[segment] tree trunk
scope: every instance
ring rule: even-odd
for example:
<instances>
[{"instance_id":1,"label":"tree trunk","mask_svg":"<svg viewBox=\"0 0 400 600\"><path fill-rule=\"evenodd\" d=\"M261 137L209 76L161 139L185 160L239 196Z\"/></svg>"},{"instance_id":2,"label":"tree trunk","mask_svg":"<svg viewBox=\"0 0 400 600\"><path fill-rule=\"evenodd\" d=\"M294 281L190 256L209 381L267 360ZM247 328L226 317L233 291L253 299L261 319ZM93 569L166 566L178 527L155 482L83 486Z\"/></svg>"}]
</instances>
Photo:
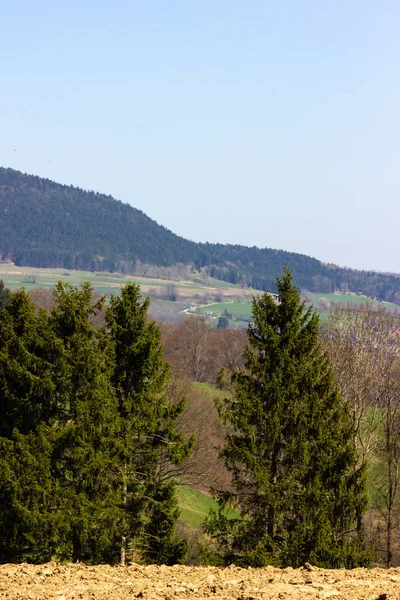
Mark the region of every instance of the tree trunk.
<instances>
[{"instance_id":1,"label":"tree trunk","mask_svg":"<svg viewBox=\"0 0 400 600\"><path fill-rule=\"evenodd\" d=\"M82 555L82 547L80 538L79 534L75 531L73 535L72 544L72 559L73 563L78 563L81 561Z\"/></svg>"},{"instance_id":2,"label":"tree trunk","mask_svg":"<svg viewBox=\"0 0 400 600\"><path fill-rule=\"evenodd\" d=\"M120 559L120 565L126 565L126 537L125 533L126 523L125 514L122 521L122 528L123 532L121 540ZM125 464L123 468L122 489L122 502L125 509L127 502L127 465Z\"/></svg>"}]
</instances>

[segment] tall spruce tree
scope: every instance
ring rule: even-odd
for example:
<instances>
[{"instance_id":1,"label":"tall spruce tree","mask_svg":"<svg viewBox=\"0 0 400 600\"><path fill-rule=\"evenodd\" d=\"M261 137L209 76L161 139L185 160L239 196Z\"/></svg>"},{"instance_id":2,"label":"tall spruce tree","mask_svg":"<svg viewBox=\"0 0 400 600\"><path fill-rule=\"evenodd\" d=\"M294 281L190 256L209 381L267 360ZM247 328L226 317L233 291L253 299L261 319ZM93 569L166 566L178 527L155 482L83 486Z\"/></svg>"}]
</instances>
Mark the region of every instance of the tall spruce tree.
<instances>
[{"instance_id":1,"label":"tall spruce tree","mask_svg":"<svg viewBox=\"0 0 400 600\"><path fill-rule=\"evenodd\" d=\"M175 526L178 513L175 493L173 465L179 465L191 451L193 440L185 442L175 428L175 421L184 408L184 401L172 406L168 401L164 387L169 375L169 367L163 360L160 328L148 316L149 299L141 300L139 285L127 284L121 291L121 295L112 297L106 315L106 320L115 349L115 367L111 380L117 395L119 406L119 447L120 483L124 511L121 520L122 534L120 546L120 561L124 564L128 550L132 555L137 551L148 562L178 562L183 559L187 547L175 535Z\"/></svg>"},{"instance_id":2,"label":"tall spruce tree","mask_svg":"<svg viewBox=\"0 0 400 600\"><path fill-rule=\"evenodd\" d=\"M0 533L0 562L29 560L38 561L48 560L56 550L53 542L54 518L53 483L51 473L52 444L54 429L48 427L55 417L55 389L53 374L56 351L44 311L37 313L34 304L22 288L14 294L0 312Z\"/></svg>"},{"instance_id":3,"label":"tall spruce tree","mask_svg":"<svg viewBox=\"0 0 400 600\"><path fill-rule=\"evenodd\" d=\"M232 429L221 455L232 475L233 491L216 492L220 507L219 512L212 514L206 522L205 530L215 537L221 562L258 566L268 565L299 566L306 561L322 567L352 567L369 564L369 554L364 550L361 535L361 518L366 505L364 486L364 468L357 465L354 430L348 408L338 393L327 357L320 348L318 315L311 309L307 310L292 282L291 273L286 268L283 277L277 280L278 298L266 294L253 300L254 323L248 329L249 346L245 350L246 370L234 374L236 385L234 397L225 399L219 406L220 414ZM226 507L240 510L241 518L229 518Z\"/></svg>"},{"instance_id":4,"label":"tall spruce tree","mask_svg":"<svg viewBox=\"0 0 400 600\"><path fill-rule=\"evenodd\" d=\"M112 562L115 543L119 536L118 524L122 510L120 506L120 491L117 485L118 477L115 463L118 434L118 412L117 398L111 383L114 364L114 346L105 332L96 330L91 321L94 314L102 308L105 299L95 301L90 283L84 282L81 289L59 282L54 291L55 306L49 319L51 329L61 348L61 354L54 377L57 393L57 434L53 450L52 474L55 481L58 503L58 511L62 518L58 525L58 556L74 561L101 562Z\"/></svg>"}]
</instances>

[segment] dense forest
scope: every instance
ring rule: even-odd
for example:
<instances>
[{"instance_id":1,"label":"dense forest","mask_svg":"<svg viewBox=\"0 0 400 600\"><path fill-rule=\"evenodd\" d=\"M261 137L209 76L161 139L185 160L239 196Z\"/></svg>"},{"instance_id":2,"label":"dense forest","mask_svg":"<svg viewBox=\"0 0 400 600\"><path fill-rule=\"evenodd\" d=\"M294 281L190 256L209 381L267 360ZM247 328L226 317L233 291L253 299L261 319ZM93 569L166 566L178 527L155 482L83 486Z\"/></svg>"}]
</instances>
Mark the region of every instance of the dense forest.
<instances>
[{"instance_id":1,"label":"dense forest","mask_svg":"<svg viewBox=\"0 0 400 600\"><path fill-rule=\"evenodd\" d=\"M273 292L276 275L282 271L283 265L289 264L298 287L312 291L328 293L337 289L362 293L383 300L400 303L400 278L384 274L348 269L326 264L305 255L275 249L192 242L176 235L138 210L109 196L55 183L47 179L24 174L11 169L0 168L0 255L2 260L10 260L19 265L39 267L58 267L69 269L120 271L126 273L133 273L138 262L161 266L171 266L179 263L190 264L196 269L222 280Z\"/></svg>"}]
</instances>

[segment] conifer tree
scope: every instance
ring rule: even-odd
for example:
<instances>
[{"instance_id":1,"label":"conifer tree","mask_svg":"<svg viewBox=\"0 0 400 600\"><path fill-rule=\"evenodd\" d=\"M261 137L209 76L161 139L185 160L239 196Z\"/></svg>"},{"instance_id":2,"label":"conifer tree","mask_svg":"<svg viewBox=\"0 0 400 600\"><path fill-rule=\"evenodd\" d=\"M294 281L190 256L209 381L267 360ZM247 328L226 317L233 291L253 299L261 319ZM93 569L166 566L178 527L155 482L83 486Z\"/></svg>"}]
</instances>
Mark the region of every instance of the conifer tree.
<instances>
[{"instance_id":1,"label":"conifer tree","mask_svg":"<svg viewBox=\"0 0 400 600\"><path fill-rule=\"evenodd\" d=\"M104 332L96 330L91 321L92 316L101 309L105 299L94 301L91 283L85 282L80 290L59 281L54 292L55 306L49 318L51 328L61 348L61 354L54 377L57 391L57 436L54 444L52 474L56 484L61 519L58 531L60 557L75 561L106 562L112 559L113 549L119 534L117 524L120 518L120 491L116 485L117 479L115 462L118 433L117 399L111 384L114 361L113 344Z\"/></svg>"},{"instance_id":2,"label":"conifer tree","mask_svg":"<svg viewBox=\"0 0 400 600\"><path fill-rule=\"evenodd\" d=\"M357 465L354 429L348 409L337 391L329 362L319 345L318 315L311 309L307 309L292 281L290 271L286 268L283 277L277 280L278 298L266 294L253 300L254 323L248 329L249 344L245 351L246 369L235 374L236 389L233 397L225 399L219 406L220 415L230 426L232 431L222 452L225 463L232 475L233 491L216 492L220 507L219 512L211 515L205 525L205 530L215 537L221 562L258 566L270 564L296 567L307 561L322 567L351 567L368 564L369 556L364 550L361 535L361 518L366 505L364 486L364 468ZM226 507L240 510L241 518L229 518Z\"/></svg>"},{"instance_id":3,"label":"conifer tree","mask_svg":"<svg viewBox=\"0 0 400 600\"><path fill-rule=\"evenodd\" d=\"M110 306L106 314L106 320L115 349L115 367L111 380L117 395L119 406L119 448L120 482L124 512L121 521L122 531L120 561L125 563L127 551L139 550L142 556L152 562L164 562L174 557L175 562L182 559L186 547L177 538L174 531L178 514L176 497L174 491L174 471L171 466L180 464L190 452L193 441L185 442L175 428L175 421L185 407L183 401L174 406L169 404L164 388L169 375L169 367L162 359L161 333L157 324L148 318L149 299L141 300L139 285L127 284L121 291L121 296L111 298Z\"/></svg>"},{"instance_id":4,"label":"conifer tree","mask_svg":"<svg viewBox=\"0 0 400 600\"><path fill-rule=\"evenodd\" d=\"M54 551L52 536L53 524L53 515L51 511L53 490L51 472L52 435L43 426L44 421L49 423L54 412L54 385L52 377L53 365L50 359L52 348L46 321L47 315L43 312L36 313L35 306L22 288L14 294L0 312L0 531L0 562L31 560L36 561L49 560Z\"/></svg>"}]
</instances>

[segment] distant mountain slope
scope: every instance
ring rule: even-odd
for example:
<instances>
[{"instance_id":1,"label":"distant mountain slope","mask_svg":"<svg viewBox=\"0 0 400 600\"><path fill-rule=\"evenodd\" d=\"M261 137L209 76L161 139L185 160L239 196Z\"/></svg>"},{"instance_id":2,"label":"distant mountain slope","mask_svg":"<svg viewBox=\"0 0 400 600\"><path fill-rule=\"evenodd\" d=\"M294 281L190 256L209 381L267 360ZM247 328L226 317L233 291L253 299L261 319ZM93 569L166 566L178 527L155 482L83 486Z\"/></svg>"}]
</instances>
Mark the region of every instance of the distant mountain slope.
<instances>
[{"instance_id":1,"label":"distant mountain slope","mask_svg":"<svg viewBox=\"0 0 400 600\"><path fill-rule=\"evenodd\" d=\"M160 266L169 266L179 263L192 263L197 268L203 268L212 276L228 281L267 290L274 290L276 275L280 273L284 264L290 264L298 286L312 291L331 292L337 289L347 289L390 301L400 303L400 279L389 275L350 270L324 264L317 260L304 255L280 250L252 248L236 245L195 243L178 236L149 218L142 212L109 196L55 183L49 180L0 167L0 255L20 265L43 267L62 267L67 269L122 270L129 272L138 261Z\"/></svg>"}]
</instances>

